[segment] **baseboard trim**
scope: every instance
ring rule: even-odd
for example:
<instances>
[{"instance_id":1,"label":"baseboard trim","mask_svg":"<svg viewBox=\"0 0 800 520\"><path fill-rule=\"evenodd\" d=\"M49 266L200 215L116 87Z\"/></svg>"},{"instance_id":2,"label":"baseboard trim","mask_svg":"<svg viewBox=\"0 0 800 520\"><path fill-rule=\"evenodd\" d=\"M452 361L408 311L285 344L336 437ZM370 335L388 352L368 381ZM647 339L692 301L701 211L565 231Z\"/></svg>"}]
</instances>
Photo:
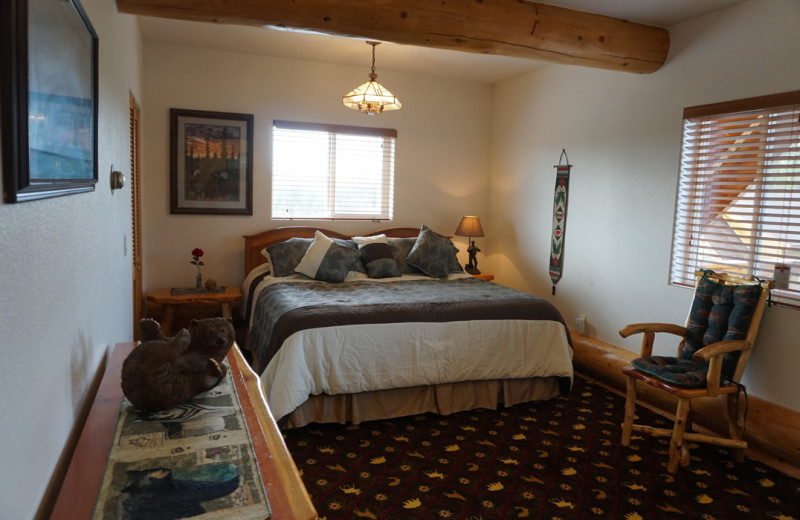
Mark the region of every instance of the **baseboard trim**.
<instances>
[{"instance_id":1,"label":"baseboard trim","mask_svg":"<svg viewBox=\"0 0 800 520\"><path fill-rule=\"evenodd\" d=\"M45 520L50 518L57 498L70 464L79 439L100 386L106 367L109 355L107 350L101 359L96 372L91 381L84 401L79 411L69 435L46 488L35 516L34 520Z\"/></svg>"},{"instance_id":2,"label":"baseboard trim","mask_svg":"<svg viewBox=\"0 0 800 520\"><path fill-rule=\"evenodd\" d=\"M800 413L748 394L749 407L745 437L749 444L747 455L762 460L797 478L800 473ZM621 370L639 355L609 343L570 331L573 342L575 370L596 379L624 395L626 382ZM692 410L692 419L695 424L717 433L728 432L725 417L724 399L711 398L695 400ZM676 399L665 392L652 389L643 385L637 385L637 395L641 403L658 412L672 417L678 403Z\"/></svg>"}]
</instances>

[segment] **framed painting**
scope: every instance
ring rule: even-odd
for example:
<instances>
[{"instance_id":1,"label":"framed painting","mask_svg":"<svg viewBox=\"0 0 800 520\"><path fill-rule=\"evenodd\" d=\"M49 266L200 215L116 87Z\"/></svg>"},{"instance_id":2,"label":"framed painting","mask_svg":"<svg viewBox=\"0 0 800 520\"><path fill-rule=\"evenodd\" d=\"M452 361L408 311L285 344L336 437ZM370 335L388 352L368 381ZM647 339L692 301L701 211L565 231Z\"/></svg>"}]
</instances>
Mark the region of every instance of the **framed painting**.
<instances>
[{"instance_id":1,"label":"framed painting","mask_svg":"<svg viewBox=\"0 0 800 520\"><path fill-rule=\"evenodd\" d=\"M98 39L89 19L78 0L4 0L0 9L0 36L2 51L3 156L4 202L21 202L94 190L98 177L98 152L97 139L98 117Z\"/></svg>"},{"instance_id":2,"label":"framed painting","mask_svg":"<svg viewBox=\"0 0 800 520\"><path fill-rule=\"evenodd\" d=\"M177 109L170 109L171 168L170 172L171 190L171 214L203 214L252 215L252 193L253 115Z\"/></svg>"}]
</instances>

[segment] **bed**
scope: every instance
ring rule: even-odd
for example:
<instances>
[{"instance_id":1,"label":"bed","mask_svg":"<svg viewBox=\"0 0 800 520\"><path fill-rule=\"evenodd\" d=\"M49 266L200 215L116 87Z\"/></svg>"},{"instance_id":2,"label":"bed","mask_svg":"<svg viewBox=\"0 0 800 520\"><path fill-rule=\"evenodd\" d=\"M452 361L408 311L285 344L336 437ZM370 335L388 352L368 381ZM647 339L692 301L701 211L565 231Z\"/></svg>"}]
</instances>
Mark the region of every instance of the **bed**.
<instances>
[{"instance_id":1,"label":"bed","mask_svg":"<svg viewBox=\"0 0 800 520\"><path fill-rule=\"evenodd\" d=\"M429 412L448 414L458 411L549 399L568 392L573 378L571 338L562 317L552 304L542 299L465 274L457 261L455 247L447 237L423 228L390 228L355 238L317 227L281 227L245 237L245 273L241 314L248 326L246 345L271 410L283 428L301 427L312 422L352 423Z\"/></svg>"}]
</instances>

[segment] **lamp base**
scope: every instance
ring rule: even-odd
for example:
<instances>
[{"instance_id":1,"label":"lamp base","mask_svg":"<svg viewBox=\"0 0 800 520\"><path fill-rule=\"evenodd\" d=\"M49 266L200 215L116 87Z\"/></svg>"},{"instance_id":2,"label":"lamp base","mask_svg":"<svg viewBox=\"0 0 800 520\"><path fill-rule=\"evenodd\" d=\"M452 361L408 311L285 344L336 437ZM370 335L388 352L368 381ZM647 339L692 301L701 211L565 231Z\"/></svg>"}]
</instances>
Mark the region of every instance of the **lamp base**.
<instances>
[{"instance_id":1,"label":"lamp base","mask_svg":"<svg viewBox=\"0 0 800 520\"><path fill-rule=\"evenodd\" d=\"M465 271L470 274L474 275L479 274L481 274L480 270L473 266L469 264L465 265Z\"/></svg>"}]
</instances>

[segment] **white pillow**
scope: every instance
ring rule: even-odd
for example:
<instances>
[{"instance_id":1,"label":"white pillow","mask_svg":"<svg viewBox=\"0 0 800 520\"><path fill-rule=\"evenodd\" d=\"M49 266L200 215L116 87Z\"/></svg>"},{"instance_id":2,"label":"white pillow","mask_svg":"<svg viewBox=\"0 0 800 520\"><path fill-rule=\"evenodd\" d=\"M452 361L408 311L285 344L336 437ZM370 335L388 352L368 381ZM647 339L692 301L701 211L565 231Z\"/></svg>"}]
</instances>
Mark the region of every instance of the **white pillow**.
<instances>
[{"instance_id":1,"label":"white pillow","mask_svg":"<svg viewBox=\"0 0 800 520\"><path fill-rule=\"evenodd\" d=\"M360 249L366 245L376 243L384 243L388 244L388 240L385 234L376 235L363 237L360 236L352 237L352 239L357 245L359 249Z\"/></svg>"},{"instance_id":2,"label":"white pillow","mask_svg":"<svg viewBox=\"0 0 800 520\"><path fill-rule=\"evenodd\" d=\"M295 269L295 272L301 273L313 279L317 271L328 250L333 242L317 229L314 240L302 259Z\"/></svg>"},{"instance_id":3,"label":"white pillow","mask_svg":"<svg viewBox=\"0 0 800 520\"><path fill-rule=\"evenodd\" d=\"M360 255L359 250L336 243L319 231L315 231L315 239L294 271L320 281L335 282L340 282L344 281L348 273Z\"/></svg>"}]
</instances>

